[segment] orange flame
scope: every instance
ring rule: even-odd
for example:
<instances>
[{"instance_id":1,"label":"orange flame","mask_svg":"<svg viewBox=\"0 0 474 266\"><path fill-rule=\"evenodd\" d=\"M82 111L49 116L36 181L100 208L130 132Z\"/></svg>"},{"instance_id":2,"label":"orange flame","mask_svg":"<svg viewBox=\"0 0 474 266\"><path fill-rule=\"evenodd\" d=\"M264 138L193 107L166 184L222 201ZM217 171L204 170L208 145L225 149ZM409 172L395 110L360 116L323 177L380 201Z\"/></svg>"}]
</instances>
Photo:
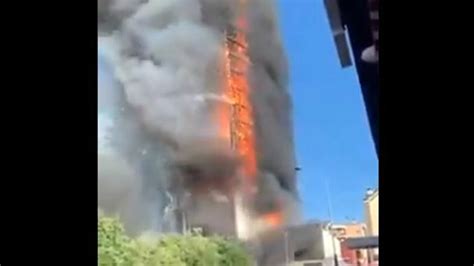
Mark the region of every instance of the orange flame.
<instances>
[{"instance_id":1,"label":"orange flame","mask_svg":"<svg viewBox=\"0 0 474 266\"><path fill-rule=\"evenodd\" d=\"M269 225L273 227L278 227L283 224L283 216L282 212L278 211L276 211L274 212L268 213L263 216L264 221Z\"/></svg>"},{"instance_id":2,"label":"orange flame","mask_svg":"<svg viewBox=\"0 0 474 266\"><path fill-rule=\"evenodd\" d=\"M226 104L221 104L218 108L217 112L220 136L230 141L232 146L242 158L243 166L242 172L245 178L243 181L243 187L247 192L251 192L256 182L257 168L253 116L253 112L250 100L250 91L247 74L249 66L247 38L245 34L242 30L242 27L246 27L245 5L245 1L241 1L240 6L241 12L236 21L237 29L228 35L224 48L223 63L223 68L226 75L223 86L224 90L223 95L232 102L232 109Z\"/></svg>"},{"instance_id":3,"label":"orange flame","mask_svg":"<svg viewBox=\"0 0 474 266\"><path fill-rule=\"evenodd\" d=\"M232 107L225 103L220 103L216 112L219 129L219 135L230 142L235 151L241 156L243 165L242 170L244 176L243 187L247 200L252 200L255 190L257 174L257 169L256 148L254 128L254 116L250 96L250 88L247 74L250 64L248 57L248 46L246 32L248 25L247 19L245 14L246 0L240 0L240 15L234 23L238 28L228 33L222 56L223 60L222 64L225 75L222 86L223 90L223 96L230 100ZM278 227L282 225L284 221L284 216L280 209L279 210L263 215L263 219L266 224L272 227Z\"/></svg>"}]
</instances>

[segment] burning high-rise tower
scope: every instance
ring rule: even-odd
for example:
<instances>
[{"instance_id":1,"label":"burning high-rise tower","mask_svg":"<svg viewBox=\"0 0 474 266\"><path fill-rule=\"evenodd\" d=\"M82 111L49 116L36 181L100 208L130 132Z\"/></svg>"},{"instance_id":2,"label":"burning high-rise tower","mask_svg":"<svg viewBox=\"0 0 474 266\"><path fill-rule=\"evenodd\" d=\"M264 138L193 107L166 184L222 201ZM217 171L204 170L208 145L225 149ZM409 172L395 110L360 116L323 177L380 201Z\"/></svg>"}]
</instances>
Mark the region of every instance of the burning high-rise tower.
<instances>
[{"instance_id":1,"label":"burning high-rise tower","mask_svg":"<svg viewBox=\"0 0 474 266\"><path fill-rule=\"evenodd\" d=\"M289 96L287 90L286 62L281 47L272 1L263 0L152 0L145 2L137 0L99 0L99 40L110 68L108 73L115 82L99 88L99 98L107 98L114 95L117 100L98 107L102 112L98 123L102 125L106 116L109 126L103 135L107 142L106 148L99 149L99 204L105 211L118 212L131 232L179 230L183 225L198 226L210 231L225 234L236 234L244 238L256 236L262 230L275 228L295 221L298 213ZM118 167L127 167L127 187L120 186L114 176Z\"/></svg>"}]
</instances>

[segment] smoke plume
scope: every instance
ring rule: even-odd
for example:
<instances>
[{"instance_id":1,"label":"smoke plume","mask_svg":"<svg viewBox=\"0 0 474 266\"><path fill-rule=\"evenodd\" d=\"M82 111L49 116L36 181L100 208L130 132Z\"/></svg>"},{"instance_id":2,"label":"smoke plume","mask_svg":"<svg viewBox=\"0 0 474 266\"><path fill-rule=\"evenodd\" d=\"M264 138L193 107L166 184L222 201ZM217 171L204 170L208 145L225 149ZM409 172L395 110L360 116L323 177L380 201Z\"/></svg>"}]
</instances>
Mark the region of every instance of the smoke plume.
<instances>
[{"instance_id":1,"label":"smoke plume","mask_svg":"<svg viewBox=\"0 0 474 266\"><path fill-rule=\"evenodd\" d=\"M170 200L166 192L176 189L177 184L185 189L198 187L215 186L221 188L232 187L240 160L219 137L217 125L213 119L213 113L217 104L225 102L219 80L221 76L219 65L224 38L223 31L236 15L237 0L98 0L99 78L103 80L99 87L99 206L106 211L119 214L128 228L135 232L147 230L173 230L173 223L164 218ZM276 204L285 211L287 222L294 222L297 217L298 204L295 182L295 160L293 152L291 102L288 92L287 63L280 40L273 1L267 0L249 0L248 34L249 42L251 101L254 109L260 187L255 210L271 210Z\"/></svg>"}]
</instances>

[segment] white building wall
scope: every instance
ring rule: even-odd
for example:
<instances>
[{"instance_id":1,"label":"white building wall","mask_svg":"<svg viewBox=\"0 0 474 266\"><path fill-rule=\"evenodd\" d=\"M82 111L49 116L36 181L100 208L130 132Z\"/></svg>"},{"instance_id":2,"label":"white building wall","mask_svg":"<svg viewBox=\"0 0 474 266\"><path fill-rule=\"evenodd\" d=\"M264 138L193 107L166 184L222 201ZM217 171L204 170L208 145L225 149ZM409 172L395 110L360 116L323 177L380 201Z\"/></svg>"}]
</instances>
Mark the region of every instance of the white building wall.
<instances>
[{"instance_id":1,"label":"white building wall","mask_svg":"<svg viewBox=\"0 0 474 266\"><path fill-rule=\"evenodd\" d=\"M341 257L341 248L339 240L333 236L329 230L323 229L322 230L322 238L325 258L333 258L335 253L339 257Z\"/></svg>"}]
</instances>

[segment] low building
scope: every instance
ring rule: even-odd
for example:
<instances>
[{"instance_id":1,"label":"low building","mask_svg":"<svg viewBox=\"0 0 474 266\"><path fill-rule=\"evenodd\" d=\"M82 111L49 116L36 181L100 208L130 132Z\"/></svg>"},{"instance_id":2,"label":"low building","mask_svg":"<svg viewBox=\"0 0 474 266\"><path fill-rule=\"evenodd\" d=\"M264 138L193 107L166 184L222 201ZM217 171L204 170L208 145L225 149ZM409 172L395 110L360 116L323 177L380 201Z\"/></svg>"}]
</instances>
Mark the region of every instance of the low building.
<instances>
[{"instance_id":1,"label":"low building","mask_svg":"<svg viewBox=\"0 0 474 266\"><path fill-rule=\"evenodd\" d=\"M335 259L341 258L341 246L339 240L334 237L330 229L330 224L326 222L315 222L291 227L281 231L270 233L263 241L262 246L264 249L261 255L261 261L265 263L258 264L263 266L292 265L305 265L304 263L315 261L323 262L323 266L331 266L335 265Z\"/></svg>"},{"instance_id":2,"label":"low building","mask_svg":"<svg viewBox=\"0 0 474 266\"><path fill-rule=\"evenodd\" d=\"M353 222L355 223L335 225L332 228L333 234L340 240L341 246L342 259L346 264L355 265L367 265L370 261L369 254L366 250L354 249L349 245L350 240L355 239L365 238L367 235L367 226L363 223L357 223Z\"/></svg>"}]
</instances>

